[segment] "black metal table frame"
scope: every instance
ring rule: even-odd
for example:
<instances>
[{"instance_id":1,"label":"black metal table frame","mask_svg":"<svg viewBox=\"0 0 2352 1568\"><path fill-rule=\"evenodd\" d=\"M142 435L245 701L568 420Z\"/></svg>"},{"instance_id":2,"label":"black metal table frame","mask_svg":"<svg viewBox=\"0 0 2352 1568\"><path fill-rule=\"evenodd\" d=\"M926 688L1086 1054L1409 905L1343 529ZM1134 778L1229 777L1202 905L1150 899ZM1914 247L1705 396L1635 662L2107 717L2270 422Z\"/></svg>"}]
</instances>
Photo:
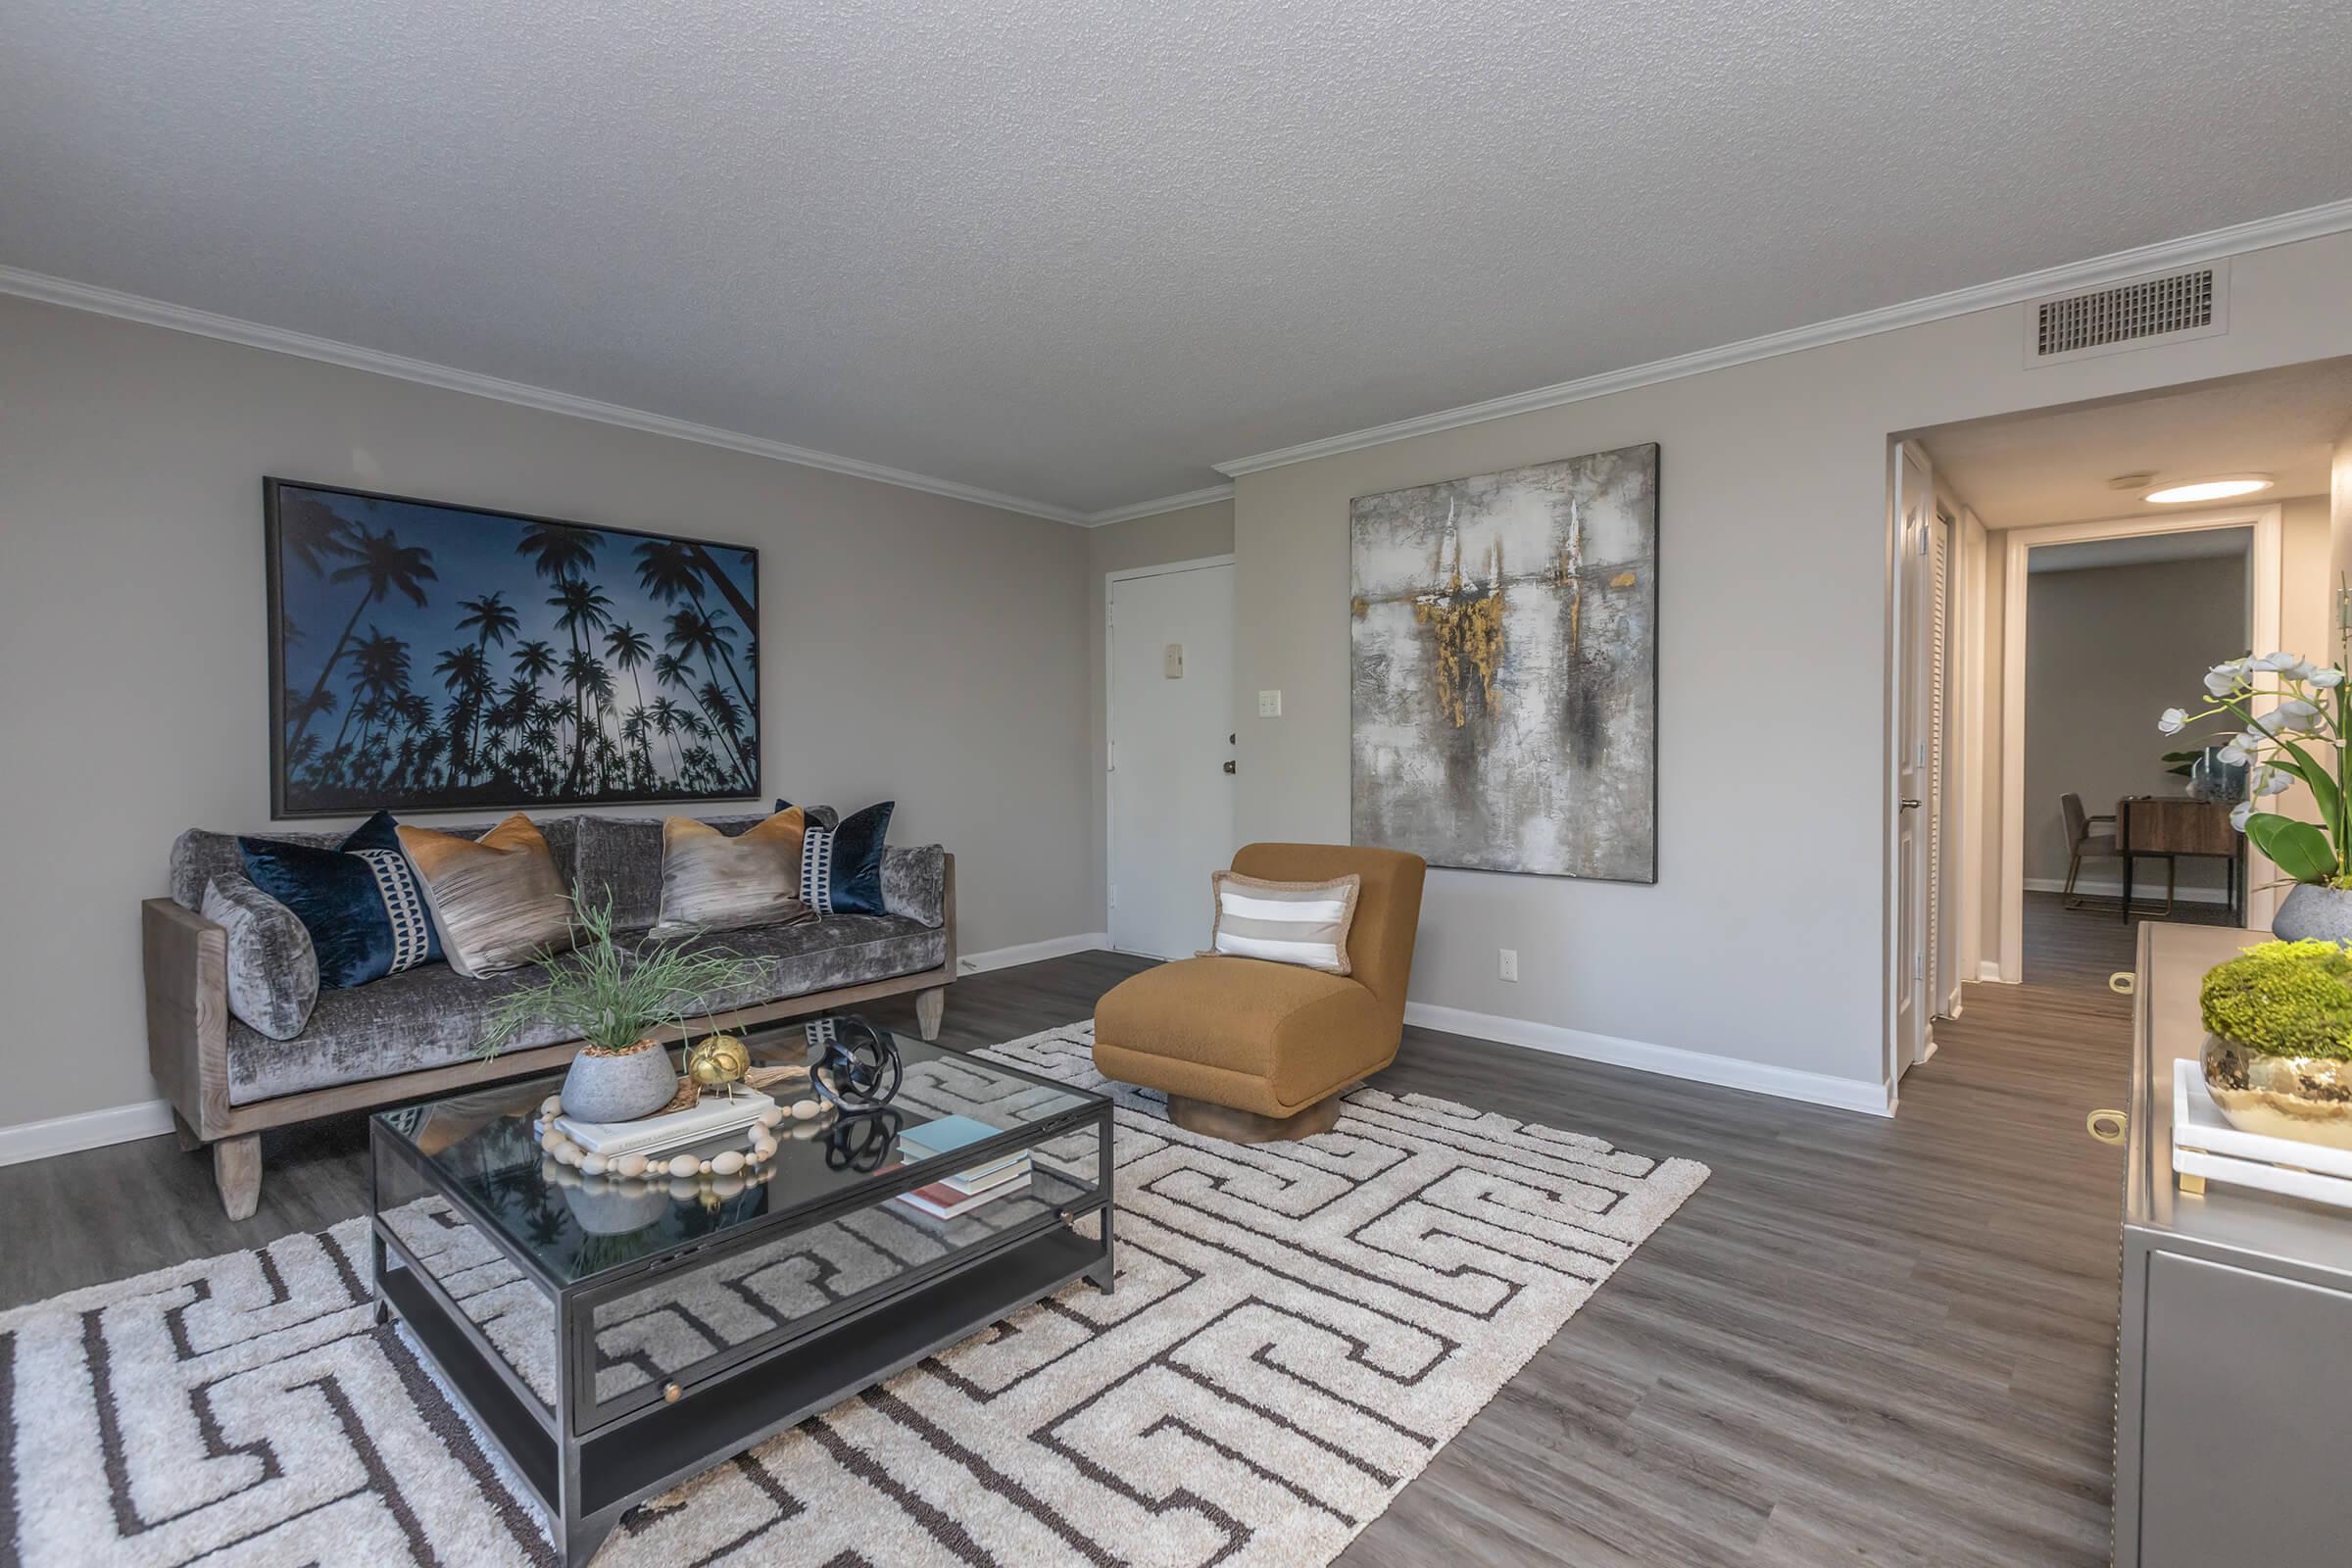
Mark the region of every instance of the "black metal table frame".
<instances>
[{"instance_id":1,"label":"black metal table frame","mask_svg":"<svg viewBox=\"0 0 2352 1568\"><path fill-rule=\"evenodd\" d=\"M444 1178L432 1161L370 1118L370 1266L377 1324L397 1313L490 1441L538 1498L566 1568L587 1562L626 1510L1082 1278L1108 1295L1114 1284L1112 1102L1097 1095L1094 1101L809 1202L577 1282L560 1281L470 1194ZM962 1169L1043 1144L1091 1123L1098 1129L1097 1174L1093 1195L897 1275L892 1280L693 1364L691 1379L637 1391L634 1401L594 1401L594 1307L666 1273L702 1266L869 1207ZM385 1222L376 1174L387 1152L483 1234L553 1301L557 1340L557 1399L551 1411L442 1285ZM1073 1094L1071 1086L991 1062L991 1069ZM1101 1212L1100 1236L1090 1241L1073 1229L1078 1218Z\"/></svg>"}]
</instances>

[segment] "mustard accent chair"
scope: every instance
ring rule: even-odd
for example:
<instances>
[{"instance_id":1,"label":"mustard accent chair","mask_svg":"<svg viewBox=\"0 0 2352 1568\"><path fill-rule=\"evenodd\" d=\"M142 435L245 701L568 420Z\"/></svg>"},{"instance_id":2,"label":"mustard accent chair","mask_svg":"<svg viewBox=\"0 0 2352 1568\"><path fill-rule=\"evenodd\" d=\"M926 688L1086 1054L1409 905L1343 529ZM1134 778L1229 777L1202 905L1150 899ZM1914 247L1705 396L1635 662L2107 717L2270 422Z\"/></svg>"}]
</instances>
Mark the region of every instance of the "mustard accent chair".
<instances>
[{"instance_id":1,"label":"mustard accent chair","mask_svg":"<svg viewBox=\"0 0 2352 1568\"><path fill-rule=\"evenodd\" d=\"M1167 1093L1171 1119L1183 1126L1242 1141L1298 1137L1327 1129L1337 1118L1339 1092L1392 1063L1399 1045L1425 871L1422 858L1389 849L1265 842L1245 847L1233 858L1233 871L1278 881L1322 881L1353 873L1363 878L1348 938L1349 977L1255 958L1214 955L1176 960L1132 976L1102 997L1097 1008L1094 1060L1105 1077Z\"/></svg>"}]
</instances>

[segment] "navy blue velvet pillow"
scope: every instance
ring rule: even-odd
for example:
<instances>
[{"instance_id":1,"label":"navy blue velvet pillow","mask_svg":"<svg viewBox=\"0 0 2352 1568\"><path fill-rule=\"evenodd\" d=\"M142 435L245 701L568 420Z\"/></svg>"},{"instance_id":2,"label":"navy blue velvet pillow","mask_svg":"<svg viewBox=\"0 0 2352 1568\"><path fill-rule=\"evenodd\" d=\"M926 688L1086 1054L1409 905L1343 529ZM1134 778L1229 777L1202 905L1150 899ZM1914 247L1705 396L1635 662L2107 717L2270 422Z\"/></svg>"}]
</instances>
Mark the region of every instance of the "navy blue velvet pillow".
<instances>
[{"instance_id":1,"label":"navy blue velvet pillow","mask_svg":"<svg viewBox=\"0 0 2352 1568\"><path fill-rule=\"evenodd\" d=\"M239 837L238 846L248 879L291 910L309 932L318 957L320 989L350 988L443 957L439 937L424 901L419 880L398 842L394 817L380 810L333 850L259 838Z\"/></svg>"},{"instance_id":2,"label":"navy blue velvet pillow","mask_svg":"<svg viewBox=\"0 0 2352 1568\"><path fill-rule=\"evenodd\" d=\"M805 829L801 899L820 915L849 912L885 914L882 872L886 831L896 803L886 801L842 818L836 828L828 829L811 819ZM790 809L790 803L778 799L776 810Z\"/></svg>"}]
</instances>

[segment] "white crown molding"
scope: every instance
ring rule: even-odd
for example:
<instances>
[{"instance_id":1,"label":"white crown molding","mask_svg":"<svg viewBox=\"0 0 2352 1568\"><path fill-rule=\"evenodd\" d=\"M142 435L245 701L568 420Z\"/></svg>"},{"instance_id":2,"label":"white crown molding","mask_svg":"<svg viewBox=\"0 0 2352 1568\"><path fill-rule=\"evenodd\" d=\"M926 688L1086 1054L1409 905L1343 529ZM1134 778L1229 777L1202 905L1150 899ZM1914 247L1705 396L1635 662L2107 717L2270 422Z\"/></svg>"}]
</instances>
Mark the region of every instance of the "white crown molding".
<instances>
[{"instance_id":1,"label":"white crown molding","mask_svg":"<svg viewBox=\"0 0 2352 1568\"><path fill-rule=\"evenodd\" d=\"M1535 1021L1407 1001L1404 1021L1414 1026L1672 1077L1874 1115L1892 1115L1894 1100L1890 1087L1881 1082L1844 1078L1617 1037Z\"/></svg>"},{"instance_id":2,"label":"white crown molding","mask_svg":"<svg viewBox=\"0 0 2352 1568\"><path fill-rule=\"evenodd\" d=\"M2138 274L2188 266L2352 229L2352 198L2031 272L1709 349L1215 464L1216 471L1235 477L1413 437L1543 410L2080 288L2099 286Z\"/></svg>"},{"instance_id":3,"label":"white crown molding","mask_svg":"<svg viewBox=\"0 0 2352 1568\"><path fill-rule=\"evenodd\" d=\"M883 483L1072 525L1086 526L1096 518L1080 511L588 398L10 267L0 266L0 292L548 412Z\"/></svg>"},{"instance_id":4,"label":"white crown molding","mask_svg":"<svg viewBox=\"0 0 2352 1568\"><path fill-rule=\"evenodd\" d=\"M1083 520L1085 526L1096 527L1128 521L1232 499L1236 486L1228 482L1200 489L1087 514Z\"/></svg>"}]
</instances>

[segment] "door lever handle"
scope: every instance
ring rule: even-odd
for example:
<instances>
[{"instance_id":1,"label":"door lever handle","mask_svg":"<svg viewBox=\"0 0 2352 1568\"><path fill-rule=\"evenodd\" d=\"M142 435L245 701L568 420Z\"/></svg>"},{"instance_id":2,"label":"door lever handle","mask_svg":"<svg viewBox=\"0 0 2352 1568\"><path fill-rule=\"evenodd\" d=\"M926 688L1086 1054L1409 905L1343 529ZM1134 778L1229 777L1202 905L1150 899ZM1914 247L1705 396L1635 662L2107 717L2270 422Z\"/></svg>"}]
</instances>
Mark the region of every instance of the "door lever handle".
<instances>
[{"instance_id":1,"label":"door lever handle","mask_svg":"<svg viewBox=\"0 0 2352 1568\"><path fill-rule=\"evenodd\" d=\"M1920 808L1923 804L1922 800L1910 798L1902 798L1899 803L1901 809L1915 809Z\"/></svg>"}]
</instances>

